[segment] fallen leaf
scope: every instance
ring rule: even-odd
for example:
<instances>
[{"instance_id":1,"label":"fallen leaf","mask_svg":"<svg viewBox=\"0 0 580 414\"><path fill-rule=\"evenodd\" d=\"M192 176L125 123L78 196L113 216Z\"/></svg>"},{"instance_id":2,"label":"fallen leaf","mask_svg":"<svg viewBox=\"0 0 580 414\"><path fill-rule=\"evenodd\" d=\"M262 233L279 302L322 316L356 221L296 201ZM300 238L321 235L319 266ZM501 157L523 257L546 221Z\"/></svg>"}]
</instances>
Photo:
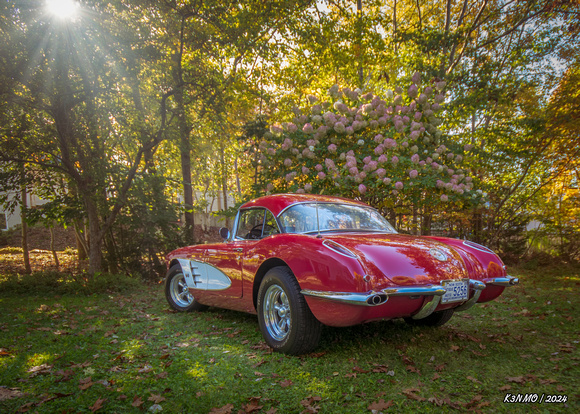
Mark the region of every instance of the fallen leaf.
<instances>
[{"instance_id":1,"label":"fallen leaf","mask_svg":"<svg viewBox=\"0 0 580 414\"><path fill-rule=\"evenodd\" d=\"M151 394L151 395L148 399L148 401L151 401L157 404L166 400L165 398L160 395L155 394Z\"/></svg>"},{"instance_id":2,"label":"fallen leaf","mask_svg":"<svg viewBox=\"0 0 580 414\"><path fill-rule=\"evenodd\" d=\"M384 365L374 364L375 369L374 367L372 370L372 372L377 373L385 373L389 372L388 366Z\"/></svg>"},{"instance_id":3,"label":"fallen leaf","mask_svg":"<svg viewBox=\"0 0 580 414\"><path fill-rule=\"evenodd\" d=\"M24 394L16 388L9 388L2 386L0 388L0 401L16 398L18 398L24 396Z\"/></svg>"},{"instance_id":4,"label":"fallen leaf","mask_svg":"<svg viewBox=\"0 0 580 414\"><path fill-rule=\"evenodd\" d=\"M441 399L436 398L438 397L433 396L433 397L428 398L428 402L430 402L437 406L441 406L444 405L445 401Z\"/></svg>"},{"instance_id":5,"label":"fallen leaf","mask_svg":"<svg viewBox=\"0 0 580 414\"><path fill-rule=\"evenodd\" d=\"M507 384L499 388L500 391L506 391L511 389L512 388L511 385Z\"/></svg>"},{"instance_id":6,"label":"fallen leaf","mask_svg":"<svg viewBox=\"0 0 580 414\"><path fill-rule=\"evenodd\" d=\"M416 388L410 388L402 391L403 395L405 395L407 398L418 401L425 401L425 398L422 397L416 394L416 393L420 392L420 390Z\"/></svg>"},{"instance_id":7,"label":"fallen leaf","mask_svg":"<svg viewBox=\"0 0 580 414\"><path fill-rule=\"evenodd\" d=\"M103 399L99 398L100 399L97 399L93 406L92 406L88 408L93 412L94 412L102 408L104 403L108 400L107 399Z\"/></svg>"},{"instance_id":8,"label":"fallen leaf","mask_svg":"<svg viewBox=\"0 0 580 414\"><path fill-rule=\"evenodd\" d=\"M377 402L375 402L371 404L367 407L368 410L373 411L379 412L383 410L387 409L393 405L393 401L391 400L385 402L384 399L381 399Z\"/></svg>"},{"instance_id":9,"label":"fallen leaf","mask_svg":"<svg viewBox=\"0 0 580 414\"><path fill-rule=\"evenodd\" d=\"M251 397L249 402L248 403L248 404L242 406L243 409L245 413L249 414L254 412L259 411L263 408L263 405L259 405L259 404L261 397Z\"/></svg>"},{"instance_id":10,"label":"fallen leaf","mask_svg":"<svg viewBox=\"0 0 580 414\"><path fill-rule=\"evenodd\" d=\"M294 383L290 380L282 380L284 381L280 381L279 384L282 388L285 388L290 386Z\"/></svg>"},{"instance_id":11,"label":"fallen leaf","mask_svg":"<svg viewBox=\"0 0 580 414\"><path fill-rule=\"evenodd\" d=\"M473 397L473 398L470 402L466 403L465 406L467 408L474 406L482 400L483 396L481 395L477 395Z\"/></svg>"},{"instance_id":12,"label":"fallen leaf","mask_svg":"<svg viewBox=\"0 0 580 414\"><path fill-rule=\"evenodd\" d=\"M445 368L446 364L444 363L436 366L435 365L435 370L439 372L443 371Z\"/></svg>"},{"instance_id":13,"label":"fallen leaf","mask_svg":"<svg viewBox=\"0 0 580 414\"><path fill-rule=\"evenodd\" d=\"M452 345L450 349L451 352L454 352L460 350L460 347L455 345Z\"/></svg>"},{"instance_id":14,"label":"fallen leaf","mask_svg":"<svg viewBox=\"0 0 580 414\"><path fill-rule=\"evenodd\" d=\"M475 383L482 384L482 382L481 382L475 378L471 376L470 376L465 377L469 380L474 382Z\"/></svg>"},{"instance_id":15,"label":"fallen leaf","mask_svg":"<svg viewBox=\"0 0 580 414\"><path fill-rule=\"evenodd\" d=\"M516 383L523 384L526 382L522 375L517 377L506 377L505 379L509 382L514 382Z\"/></svg>"},{"instance_id":16,"label":"fallen leaf","mask_svg":"<svg viewBox=\"0 0 580 414\"><path fill-rule=\"evenodd\" d=\"M41 364L41 365L32 367L26 371L32 375L29 376L34 377L43 374L47 374L51 373L53 366L48 364Z\"/></svg>"},{"instance_id":17,"label":"fallen leaf","mask_svg":"<svg viewBox=\"0 0 580 414\"><path fill-rule=\"evenodd\" d=\"M131 405L135 407L140 407L142 406L144 402L140 397L136 396L135 396Z\"/></svg>"},{"instance_id":18,"label":"fallen leaf","mask_svg":"<svg viewBox=\"0 0 580 414\"><path fill-rule=\"evenodd\" d=\"M213 407L209 413L210 414L231 414L234 407L231 403L224 406L217 408Z\"/></svg>"}]
</instances>

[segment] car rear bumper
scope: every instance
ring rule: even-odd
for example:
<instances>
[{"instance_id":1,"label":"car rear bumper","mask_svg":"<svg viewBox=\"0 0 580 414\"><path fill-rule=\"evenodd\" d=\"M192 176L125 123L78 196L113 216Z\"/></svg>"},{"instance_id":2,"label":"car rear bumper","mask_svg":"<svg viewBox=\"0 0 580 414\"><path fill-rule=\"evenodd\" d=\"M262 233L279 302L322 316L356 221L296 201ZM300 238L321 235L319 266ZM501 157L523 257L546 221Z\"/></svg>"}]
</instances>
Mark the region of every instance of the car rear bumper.
<instances>
[{"instance_id":1,"label":"car rear bumper","mask_svg":"<svg viewBox=\"0 0 580 414\"><path fill-rule=\"evenodd\" d=\"M421 319L431 315L440 304L442 296L446 293L446 288L441 285L428 285L424 286L400 287L387 288L379 291L370 291L365 293L345 292L316 291L307 289L300 292L305 296L326 300L344 304L372 307L383 305L388 301L390 297L407 297L411 298L430 297L429 300L424 301L423 306L411 317L415 319ZM518 284L519 280L510 276L505 277L492 278L481 281L471 279L467 279L469 287L468 300L459 303L454 309L457 311L462 311L471 308L478 300L482 292L487 285L500 286L513 286Z\"/></svg>"}]
</instances>

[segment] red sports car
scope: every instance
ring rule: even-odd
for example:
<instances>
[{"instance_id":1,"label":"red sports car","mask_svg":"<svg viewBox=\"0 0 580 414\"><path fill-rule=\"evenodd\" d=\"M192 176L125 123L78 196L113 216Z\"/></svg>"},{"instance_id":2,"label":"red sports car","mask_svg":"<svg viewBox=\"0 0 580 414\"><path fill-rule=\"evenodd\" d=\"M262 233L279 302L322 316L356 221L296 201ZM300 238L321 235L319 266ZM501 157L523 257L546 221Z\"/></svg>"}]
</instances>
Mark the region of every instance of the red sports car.
<instances>
[{"instance_id":1,"label":"red sports car","mask_svg":"<svg viewBox=\"0 0 580 414\"><path fill-rule=\"evenodd\" d=\"M518 279L508 276L500 258L487 248L469 241L438 237L400 235L376 210L361 202L330 196L295 194L279 194L259 198L241 206L235 219L233 233L224 228L219 231L224 239L223 243L184 247L171 252L167 258L168 271L165 284L165 293L170 306L179 311L201 311L209 305L257 314L260 327L266 342L276 351L291 354L301 354L313 350L319 342L322 324L333 326L349 326L370 321L403 318L408 322L419 325L439 326L447 322L455 312L467 310L477 302L486 302L497 298L506 287L518 284Z\"/></svg>"}]
</instances>

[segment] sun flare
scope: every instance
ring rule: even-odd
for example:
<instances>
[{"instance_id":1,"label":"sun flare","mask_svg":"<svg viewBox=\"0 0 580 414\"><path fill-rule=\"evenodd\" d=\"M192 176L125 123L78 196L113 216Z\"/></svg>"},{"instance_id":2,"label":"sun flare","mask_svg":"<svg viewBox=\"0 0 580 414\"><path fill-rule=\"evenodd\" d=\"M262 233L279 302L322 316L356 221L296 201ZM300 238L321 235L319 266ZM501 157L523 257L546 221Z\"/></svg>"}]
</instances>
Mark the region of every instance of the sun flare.
<instances>
[{"instance_id":1,"label":"sun flare","mask_svg":"<svg viewBox=\"0 0 580 414\"><path fill-rule=\"evenodd\" d=\"M76 14L79 6L77 2L73 0L46 0L46 8L50 14L61 19L68 19L74 17Z\"/></svg>"}]
</instances>

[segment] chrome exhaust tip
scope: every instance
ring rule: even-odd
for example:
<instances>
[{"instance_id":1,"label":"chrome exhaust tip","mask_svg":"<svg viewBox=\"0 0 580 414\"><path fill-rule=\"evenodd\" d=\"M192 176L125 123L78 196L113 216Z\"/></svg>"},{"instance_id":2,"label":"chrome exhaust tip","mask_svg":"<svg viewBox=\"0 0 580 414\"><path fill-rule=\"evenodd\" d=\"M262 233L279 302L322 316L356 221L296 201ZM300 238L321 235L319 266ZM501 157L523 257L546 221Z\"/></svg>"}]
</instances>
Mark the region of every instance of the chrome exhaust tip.
<instances>
[{"instance_id":1,"label":"chrome exhaust tip","mask_svg":"<svg viewBox=\"0 0 580 414\"><path fill-rule=\"evenodd\" d=\"M386 294L374 294L367 299L367 303L372 306L376 306L382 304L386 302L388 298Z\"/></svg>"}]
</instances>

